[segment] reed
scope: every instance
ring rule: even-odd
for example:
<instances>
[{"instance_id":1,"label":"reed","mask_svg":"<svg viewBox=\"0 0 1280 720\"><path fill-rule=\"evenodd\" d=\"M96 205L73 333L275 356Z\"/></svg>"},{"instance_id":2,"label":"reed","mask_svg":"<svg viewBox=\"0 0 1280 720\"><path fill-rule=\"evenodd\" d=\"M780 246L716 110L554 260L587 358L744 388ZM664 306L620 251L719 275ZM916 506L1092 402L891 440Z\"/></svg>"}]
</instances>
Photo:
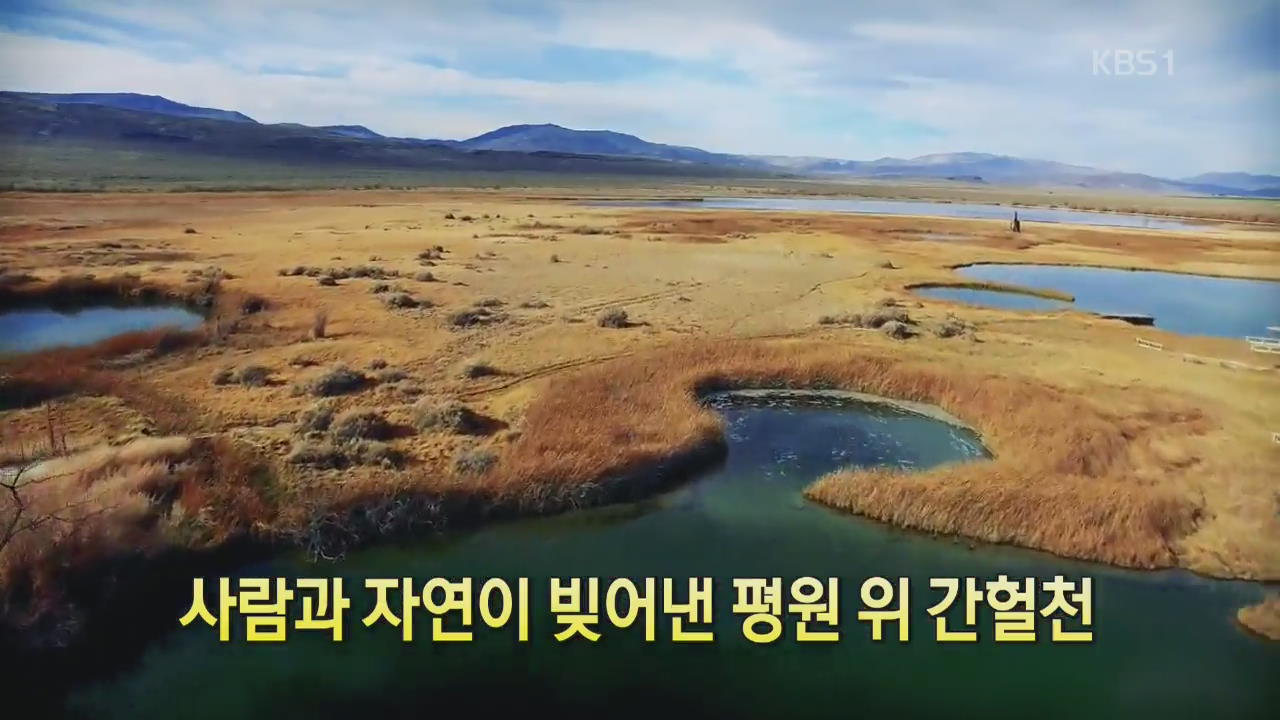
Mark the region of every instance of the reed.
<instances>
[{"instance_id":1,"label":"reed","mask_svg":"<svg viewBox=\"0 0 1280 720\"><path fill-rule=\"evenodd\" d=\"M1161 426L1196 434L1209 425L1197 412L1153 411L1138 419L1109 413L1085 398L1030 379L973 374L851 347L792 341L693 343L620 359L550 383L527 410L520 439L505 449L492 472L462 481L466 490L502 504L554 506L563 499L606 489L612 478L637 477L673 458L691 456L723 442L720 418L698 402L698 395L715 390L752 387L839 388L936 405L979 429L995 458L986 462L949 465L918 473L858 470L836 473L818 480L806 492L816 501L897 525L1041 549L1063 555L1135 567L1163 567L1175 564L1174 542L1194 527L1198 505L1152 478L1178 469L1149 446L1159 441Z\"/></svg>"}]
</instances>

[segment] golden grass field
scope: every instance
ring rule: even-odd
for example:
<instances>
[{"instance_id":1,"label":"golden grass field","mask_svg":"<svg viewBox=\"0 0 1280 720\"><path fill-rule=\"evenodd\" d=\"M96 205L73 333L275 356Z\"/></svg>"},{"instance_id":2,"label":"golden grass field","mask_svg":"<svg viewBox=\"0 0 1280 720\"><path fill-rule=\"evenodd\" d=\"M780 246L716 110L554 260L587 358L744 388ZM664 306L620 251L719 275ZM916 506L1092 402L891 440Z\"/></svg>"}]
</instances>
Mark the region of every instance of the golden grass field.
<instances>
[{"instance_id":1,"label":"golden grass field","mask_svg":"<svg viewBox=\"0 0 1280 720\"><path fill-rule=\"evenodd\" d=\"M1280 428L1280 382L1275 357L1253 353L1239 340L1180 336L1075 312L1019 313L918 299L907 287L960 281L952 266L989 261L1069 263L1280 279L1280 229L1266 225L1220 225L1192 233L1027 224L1019 235L995 221L907 217L588 207L561 191L435 191L131 195L8 194L0 198L0 265L47 280L82 273L185 293L213 277L223 298L262 297L268 305L154 353L154 335L119 342L111 348L9 359L0 371L21 382L50 384L50 401L0 412L3 459L48 451L52 427L60 450L98 453L59 461L77 469L29 490L40 504L87 498L88 522L111 522L91 535L51 535L5 548L0 583L35 582L53 547L75 543L66 558L137 546L212 545L235 533L290 533L318 515L405 492L533 512L598 501L655 466L675 467L719 442L720 422L696 402L696 392L712 387L781 385L838 387L938 405L980 431L995 459L921 473L851 472L824 477L808 489L811 499L896 525L1028 547L1131 567L1183 567L1212 576L1280 580L1280 448L1269 435ZM818 318L878 309L907 313L920 334L907 340ZM308 385L340 364L364 377L347 392L319 401ZM321 283L329 268L376 267L384 277L340 277ZM619 308L628 314L622 327L601 327L599 316ZM1139 347L1135 336L1164 344L1164 352ZM936 332L948 323L964 330L947 338Z\"/></svg>"}]
</instances>

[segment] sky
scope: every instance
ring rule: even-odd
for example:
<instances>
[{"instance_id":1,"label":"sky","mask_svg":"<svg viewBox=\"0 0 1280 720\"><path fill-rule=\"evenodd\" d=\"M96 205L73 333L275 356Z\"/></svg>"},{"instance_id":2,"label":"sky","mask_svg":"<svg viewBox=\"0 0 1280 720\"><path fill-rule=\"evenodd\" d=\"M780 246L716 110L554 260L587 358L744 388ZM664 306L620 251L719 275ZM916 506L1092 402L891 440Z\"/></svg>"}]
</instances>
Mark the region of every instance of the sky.
<instances>
[{"instance_id":1,"label":"sky","mask_svg":"<svg viewBox=\"0 0 1280 720\"><path fill-rule=\"evenodd\" d=\"M361 124L389 136L463 139L507 124L549 122L575 128L617 130L652 140L723 152L867 159L965 151L1015 155L1173 177L1223 170L1280 173L1280 0L870 1L810 0L325 0L0 0L0 89L53 92L140 92L200 106L239 110L262 122ZM1132 73L1126 73L1125 53L1136 53Z\"/></svg>"}]
</instances>

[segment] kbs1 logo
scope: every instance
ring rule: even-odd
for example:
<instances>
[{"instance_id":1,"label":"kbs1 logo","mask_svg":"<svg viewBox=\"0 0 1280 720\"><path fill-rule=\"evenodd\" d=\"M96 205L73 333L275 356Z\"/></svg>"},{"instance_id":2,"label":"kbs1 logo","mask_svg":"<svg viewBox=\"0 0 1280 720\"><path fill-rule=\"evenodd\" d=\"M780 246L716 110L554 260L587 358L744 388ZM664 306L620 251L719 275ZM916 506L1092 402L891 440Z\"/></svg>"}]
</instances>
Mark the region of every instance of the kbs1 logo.
<instances>
[{"instance_id":1,"label":"kbs1 logo","mask_svg":"<svg viewBox=\"0 0 1280 720\"><path fill-rule=\"evenodd\" d=\"M1092 60L1092 71L1094 76L1151 76L1162 74L1170 76L1174 75L1174 54L1172 50L1167 50L1162 53L1155 50L1106 49L1093 51Z\"/></svg>"}]
</instances>

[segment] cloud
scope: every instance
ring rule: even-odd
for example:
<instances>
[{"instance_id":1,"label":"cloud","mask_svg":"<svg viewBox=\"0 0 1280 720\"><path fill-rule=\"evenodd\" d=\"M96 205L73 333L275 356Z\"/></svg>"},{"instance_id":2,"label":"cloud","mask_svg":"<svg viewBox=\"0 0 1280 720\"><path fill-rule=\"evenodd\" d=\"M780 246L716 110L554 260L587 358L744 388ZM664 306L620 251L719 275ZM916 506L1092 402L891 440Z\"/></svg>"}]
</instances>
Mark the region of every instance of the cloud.
<instances>
[{"instance_id":1,"label":"cloud","mask_svg":"<svg viewBox=\"0 0 1280 720\"><path fill-rule=\"evenodd\" d=\"M599 0L546 0L536 3L462 1L220 0L178 4L131 0L57 0L0 9L0 87L42 91L132 91L164 95L180 102L237 109L266 122L361 123L387 134L423 137L465 137L513 122L540 122L632 132L649 139L724 151L862 158L966 150L1005 153L1170 175L1222 169L1279 170L1280 60L1256 27L1277 15L1269 0L1028 3L993 0L969 4L907 0L845 4L803 0L679 0L628 3ZM1172 51L1174 72L1147 77L1094 75L1092 53L1102 49Z\"/></svg>"}]
</instances>

